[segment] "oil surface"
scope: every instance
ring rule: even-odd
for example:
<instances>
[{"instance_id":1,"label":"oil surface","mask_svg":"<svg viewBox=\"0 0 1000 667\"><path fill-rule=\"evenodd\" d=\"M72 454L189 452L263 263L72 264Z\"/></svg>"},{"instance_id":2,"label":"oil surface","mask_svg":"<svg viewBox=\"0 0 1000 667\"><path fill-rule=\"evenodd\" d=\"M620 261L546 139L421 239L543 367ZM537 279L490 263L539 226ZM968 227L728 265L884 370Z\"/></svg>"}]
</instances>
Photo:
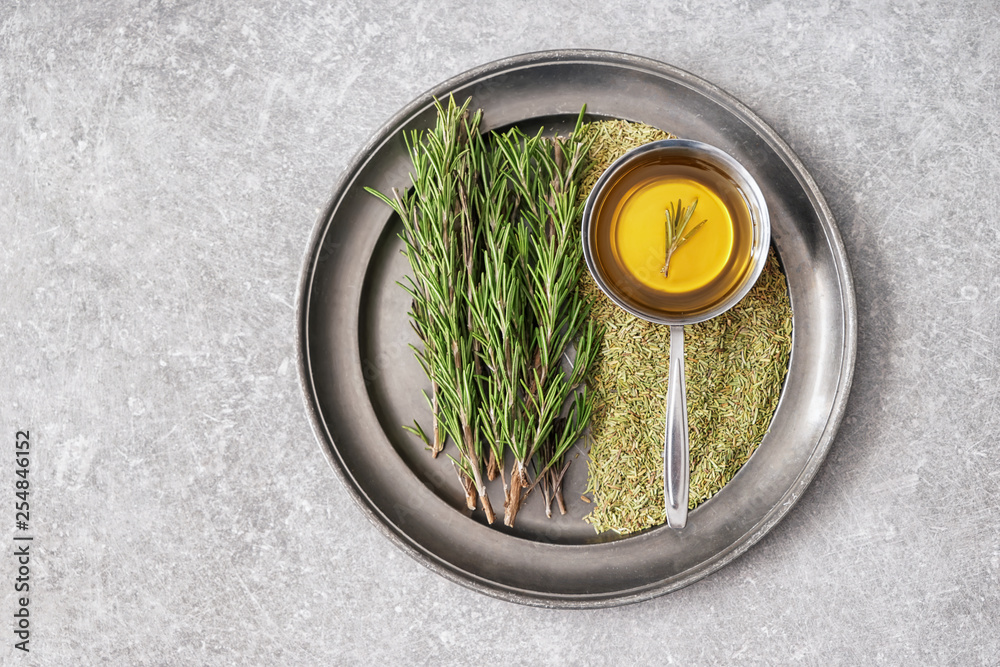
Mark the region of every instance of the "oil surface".
<instances>
[{"instance_id":1,"label":"oil surface","mask_svg":"<svg viewBox=\"0 0 1000 667\"><path fill-rule=\"evenodd\" d=\"M673 157L667 163L654 158L640 163L608 184L591 228L594 257L608 283L639 311L670 317L692 316L710 310L739 288L742 279L751 266L752 225L749 210L736 184L711 165L696 159ZM688 231L704 219L706 224L681 244L671 258L666 276L661 273L666 259L666 208L680 199L685 207L697 198L698 203L688 227Z\"/></svg>"}]
</instances>

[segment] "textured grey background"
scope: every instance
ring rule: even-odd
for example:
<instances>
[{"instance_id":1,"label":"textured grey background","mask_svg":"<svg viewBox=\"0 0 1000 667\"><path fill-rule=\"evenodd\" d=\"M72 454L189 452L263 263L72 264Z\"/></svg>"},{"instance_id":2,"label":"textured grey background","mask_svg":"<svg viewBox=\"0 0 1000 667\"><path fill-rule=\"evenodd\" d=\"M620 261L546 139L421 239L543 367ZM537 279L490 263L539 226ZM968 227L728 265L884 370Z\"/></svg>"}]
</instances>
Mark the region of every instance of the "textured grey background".
<instances>
[{"instance_id":1,"label":"textured grey background","mask_svg":"<svg viewBox=\"0 0 1000 667\"><path fill-rule=\"evenodd\" d=\"M13 557L0 558L0 660L5 664L690 664L1000 664L1000 348L1000 243L999 14L993 2L569 2L293 1L7 2L0 14L0 375L0 479L13 483L13 433L31 429L34 535L31 654L12 650ZM738 561L693 586L644 604L598 611L550 611L501 603L445 581L392 547L359 512L318 449L304 412L295 368L294 297L302 256L319 210L351 157L405 103L442 80L489 61L527 51L572 47L612 49L660 59L707 79L744 101L793 146L824 192L841 228L856 280L859 332L855 382L844 425L814 483L787 518ZM0 544L13 544L13 491L0 492Z\"/></svg>"}]
</instances>

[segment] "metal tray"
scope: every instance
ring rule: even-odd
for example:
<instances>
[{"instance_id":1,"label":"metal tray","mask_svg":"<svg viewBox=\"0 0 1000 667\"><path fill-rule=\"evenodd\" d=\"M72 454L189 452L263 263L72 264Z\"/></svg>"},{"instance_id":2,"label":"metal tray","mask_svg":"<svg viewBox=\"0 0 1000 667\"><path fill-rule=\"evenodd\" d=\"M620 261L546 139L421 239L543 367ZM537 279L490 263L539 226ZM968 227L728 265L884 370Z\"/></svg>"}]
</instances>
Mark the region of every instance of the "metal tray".
<instances>
[{"instance_id":1,"label":"metal tray","mask_svg":"<svg viewBox=\"0 0 1000 667\"><path fill-rule=\"evenodd\" d=\"M672 66L626 54L573 50L527 54L485 65L444 83L412 102L379 131L348 168L316 225L304 262L297 304L299 368L306 406L321 448L366 515L398 546L443 576L484 593L515 602L552 607L601 607L637 601L678 589L722 567L754 544L788 512L812 479L825 456L842 417L853 374L856 340L855 303L850 271L836 225L816 185L789 147L749 109L715 86ZM433 98L452 95L484 110L484 131L514 125L567 130L585 102L591 118L610 117L639 121L722 148L747 167L762 188L771 214L773 240L786 272L793 310L793 348L786 384L769 433L744 467L717 495L693 511L683 532L658 527L630 537L597 534L582 519L590 507L579 499L586 483L586 456L578 450L566 483L569 514L546 519L537 492L520 512L515 529L487 525L480 510L470 514L448 457L431 458L401 426L417 421L429 426L430 413L419 390L430 386L407 344L417 343L407 320L408 298L396 283L409 270L398 239L398 220L362 187L407 187L410 166L402 133L434 124ZM502 507L502 490L490 488L494 507Z\"/></svg>"}]
</instances>

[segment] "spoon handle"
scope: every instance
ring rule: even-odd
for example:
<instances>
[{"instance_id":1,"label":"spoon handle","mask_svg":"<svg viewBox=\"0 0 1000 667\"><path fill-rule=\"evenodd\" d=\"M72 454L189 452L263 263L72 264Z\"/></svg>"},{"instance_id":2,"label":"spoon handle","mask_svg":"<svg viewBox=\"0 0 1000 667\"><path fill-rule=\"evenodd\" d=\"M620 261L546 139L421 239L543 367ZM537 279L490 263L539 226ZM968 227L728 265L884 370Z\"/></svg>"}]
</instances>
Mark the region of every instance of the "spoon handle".
<instances>
[{"instance_id":1,"label":"spoon handle","mask_svg":"<svg viewBox=\"0 0 1000 667\"><path fill-rule=\"evenodd\" d=\"M670 357L668 377L664 461L664 486L666 506L666 517L668 526L675 529L681 529L686 525L688 508L689 484L689 451L684 362L684 325L670 325Z\"/></svg>"}]
</instances>

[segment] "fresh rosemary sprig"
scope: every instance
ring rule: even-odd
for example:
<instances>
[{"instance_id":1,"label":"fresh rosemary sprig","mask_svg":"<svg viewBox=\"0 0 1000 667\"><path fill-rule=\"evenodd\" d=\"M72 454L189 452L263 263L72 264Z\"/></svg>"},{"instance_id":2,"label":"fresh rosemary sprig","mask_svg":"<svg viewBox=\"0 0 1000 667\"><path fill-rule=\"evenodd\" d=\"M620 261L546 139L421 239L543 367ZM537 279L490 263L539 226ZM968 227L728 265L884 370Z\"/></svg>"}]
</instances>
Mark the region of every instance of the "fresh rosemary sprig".
<instances>
[{"instance_id":1,"label":"fresh rosemary sprig","mask_svg":"<svg viewBox=\"0 0 1000 667\"><path fill-rule=\"evenodd\" d=\"M403 222L402 240L412 271L404 286L412 297L411 320L422 345L415 353L432 383L433 437L428 437L418 423L408 428L438 454L446 438L454 442L460 456L453 460L465 488L469 508L474 510L479 499L490 523L495 520L483 479L502 476L506 525L512 525L525 496L540 482L549 516L553 498L565 514L561 485L568 464L563 462L566 451L582 435L594 405L583 383L600 347L599 329L588 317L591 302L576 290L583 267L578 229L583 204L579 189L588 142L581 137L583 110L571 137L527 136L518 128L487 137L479 134L480 112L468 115L468 101L459 108L452 99L446 107L437 102L438 120L434 130L409 135L407 144L414 167L411 189L404 195L393 189L392 199L369 189L395 210ZM506 451L513 455L509 478L503 465ZM567 365L575 344L575 358Z\"/></svg>"},{"instance_id":2,"label":"fresh rosemary sprig","mask_svg":"<svg viewBox=\"0 0 1000 667\"><path fill-rule=\"evenodd\" d=\"M660 272L667 278L669 264L674 252L707 222L705 219L685 234L685 230L693 214L698 202L696 197L687 208L682 211L682 203L679 198L675 209L673 202L669 202L669 208L665 210L666 218L665 226L666 232L666 254L665 263Z\"/></svg>"},{"instance_id":3,"label":"fresh rosemary sprig","mask_svg":"<svg viewBox=\"0 0 1000 667\"><path fill-rule=\"evenodd\" d=\"M562 461L565 453L584 431L594 403L582 382L599 349L599 330L588 318L590 304L576 289L582 270L579 224L582 207L578 191L588 144L580 135L584 113L582 109L572 136L548 138L541 133L528 137L514 130L497 138L498 150L504 154L512 188L517 195L519 259L525 283L527 305L535 322L534 331L525 339L527 365L521 382L524 405L522 436L509 444L514 459L505 499L505 524L512 525L526 494L542 480L547 514L551 516L551 500L556 496L562 511L561 484L565 469ZM574 341L577 349L571 372L565 372L561 365ZM535 483L530 482L527 465L534 460L536 470Z\"/></svg>"},{"instance_id":4,"label":"fresh rosemary sprig","mask_svg":"<svg viewBox=\"0 0 1000 667\"><path fill-rule=\"evenodd\" d=\"M423 439L435 457L443 447L445 433L455 444L460 456L452 459L464 487L468 508L475 509L478 498L490 524L496 519L482 478L482 445L478 435L478 345L470 332L472 320L471 299L476 279L478 231L469 202L477 186L469 152L477 136L481 113L468 114L468 101L459 107L452 97L445 106L435 100L438 115L435 127L424 133L412 132L406 142L413 165L412 188L404 195L394 188L392 199L369 188L365 188L391 206L402 219L404 250L413 272L404 286L412 297L411 321L423 347L414 351L432 383L433 439L429 439L418 424L409 430Z\"/></svg>"},{"instance_id":5,"label":"fresh rosemary sprig","mask_svg":"<svg viewBox=\"0 0 1000 667\"><path fill-rule=\"evenodd\" d=\"M520 391L525 365L525 337L531 326L530 313L527 309L513 214L514 201L502 153L489 148L484 138L480 136L473 141L472 165L479 175L479 187L473 195L473 208L478 220L482 244L482 268L477 287L472 294L473 334L480 346L480 355L484 368L481 376L480 433L487 441L489 453L486 469L488 479L502 475L506 494L507 486L503 463L505 450L523 437L523 403Z\"/></svg>"}]
</instances>

